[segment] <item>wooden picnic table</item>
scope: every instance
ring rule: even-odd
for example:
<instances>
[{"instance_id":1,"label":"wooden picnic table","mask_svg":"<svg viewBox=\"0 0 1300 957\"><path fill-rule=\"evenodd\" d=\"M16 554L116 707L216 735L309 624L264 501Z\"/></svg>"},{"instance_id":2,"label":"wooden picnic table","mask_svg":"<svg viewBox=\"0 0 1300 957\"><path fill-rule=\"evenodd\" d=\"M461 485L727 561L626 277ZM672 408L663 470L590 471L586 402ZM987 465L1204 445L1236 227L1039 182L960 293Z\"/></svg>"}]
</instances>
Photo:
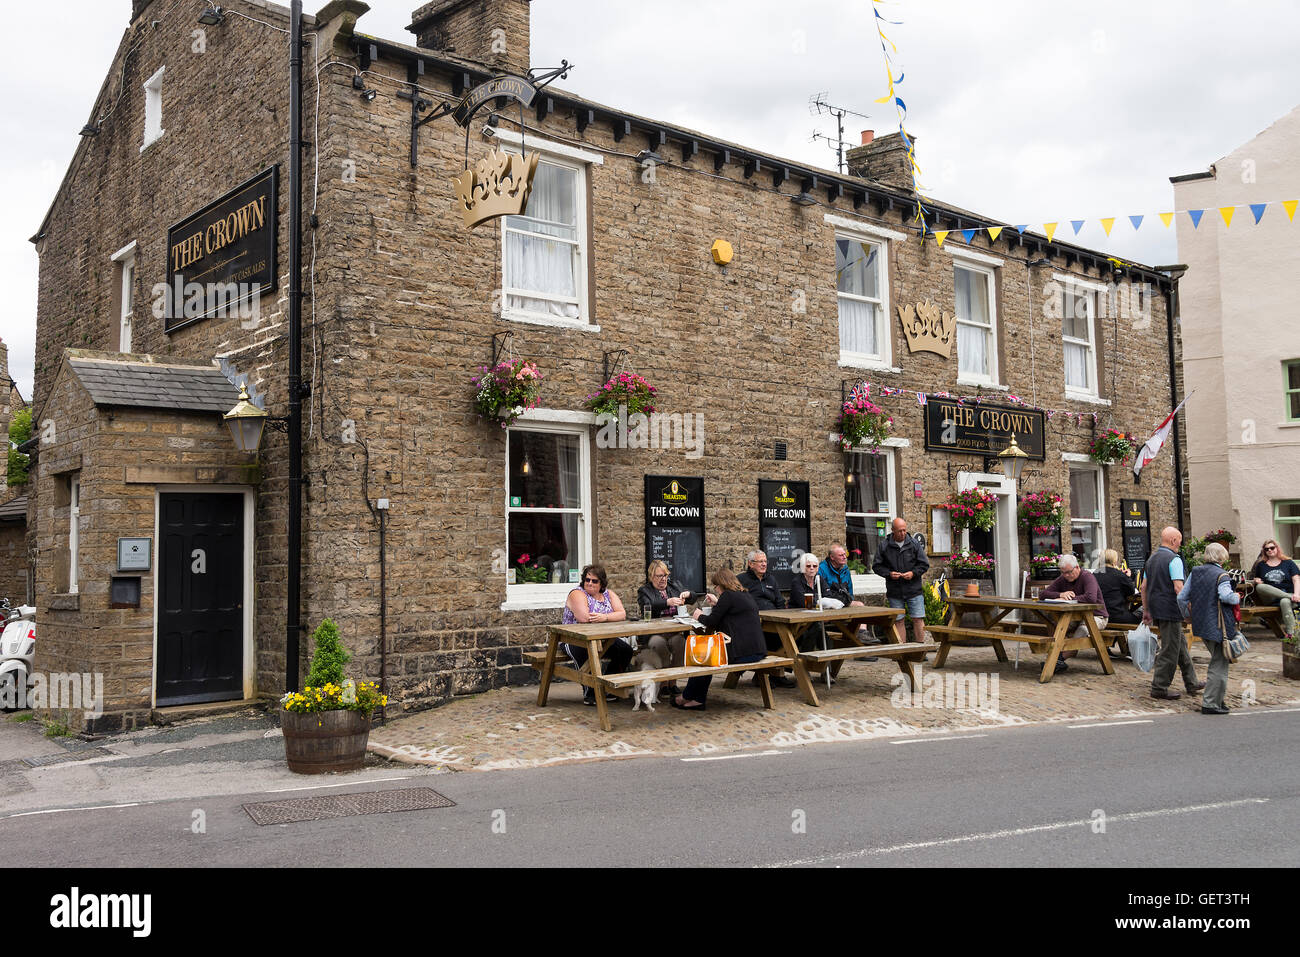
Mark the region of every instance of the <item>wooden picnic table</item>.
<instances>
[{"instance_id":1,"label":"wooden picnic table","mask_svg":"<svg viewBox=\"0 0 1300 957\"><path fill-rule=\"evenodd\" d=\"M1279 640L1285 640L1285 634L1281 622L1281 608L1276 605L1243 605L1241 609L1242 613L1242 625L1253 623L1261 623L1267 626Z\"/></svg>"},{"instance_id":2,"label":"wooden picnic table","mask_svg":"<svg viewBox=\"0 0 1300 957\"><path fill-rule=\"evenodd\" d=\"M607 732L612 730L605 694L611 692L625 697L630 687L648 679L658 683L707 675L725 675L738 677L742 671L754 671L758 678L765 708L774 708L768 672L780 672L794 664L790 659L771 655L757 662L716 667L699 667L691 666L607 675L603 672L602 654L607 644L617 639L695 631L692 625L668 617L648 621L625 621L549 626L547 648L544 653L525 653L524 657L541 675L538 697L538 707L546 706L552 679L557 676L593 689L600 727ZM558 662L560 642L583 645L589 656L580 670Z\"/></svg>"},{"instance_id":3,"label":"wooden picnic table","mask_svg":"<svg viewBox=\"0 0 1300 957\"><path fill-rule=\"evenodd\" d=\"M1045 683L1052 679L1059 656L1065 651L1092 648L1096 651L1105 674L1114 674L1114 668L1094 616L1101 606L1089 603L1030 600L992 596L974 596L953 595L948 599L949 615L945 626L931 626L929 630L940 637L940 650L932 667L943 667L953 642L967 640L989 641L999 661L1008 661L1002 642L1007 641L1024 641L1034 652L1046 650L1047 656L1039 681ZM981 629L960 626L961 615L969 612L978 613L984 622ZM1086 637L1073 637L1073 633L1080 623L1088 629ZM1020 612L1021 621L1007 619L1014 610Z\"/></svg>"},{"instance_id":4,"label":"wooden picnic table","mask_svg":"<svg viewBox=\"0 0 1300 957\"><path fill-rule=\"evenodd\" d=\"M893 624L904 615L904 610L874 606L850 606L840 609L776 609L760 611L759 616L764 628L779 634L785 656L792 659L797 683L808 704L818 708L820 704L810 674L823 674L829 669L831 676L836 676L845 660L873 657L894 658L914 689L918 684L914 664L925 659L926 652L939 649L935 643L900 642ZM831 647L800 652L797 642L808 630L825 622ZM885 644L865 645L857 637L858 627L864 624L886 624L887 640Z\"/></svg>"}]
</instances>

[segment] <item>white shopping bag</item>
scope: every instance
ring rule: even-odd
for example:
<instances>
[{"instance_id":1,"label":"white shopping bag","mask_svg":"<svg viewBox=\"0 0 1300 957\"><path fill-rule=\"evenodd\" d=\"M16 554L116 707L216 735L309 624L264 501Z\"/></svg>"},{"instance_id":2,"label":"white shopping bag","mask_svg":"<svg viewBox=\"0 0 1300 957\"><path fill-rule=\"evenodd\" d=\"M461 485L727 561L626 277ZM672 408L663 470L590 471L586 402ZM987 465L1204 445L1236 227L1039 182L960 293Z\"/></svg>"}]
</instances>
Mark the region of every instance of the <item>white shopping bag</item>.
<instances>
[{"instance_id":1,"label":"white shopping bag","mask_svg":"<svg viewBox=\"0 0 1300 957\"><path fill-rule=\"evenodd\" d=\"M1127 642L1131 658L1135 666L1143 672L1150 672L1153 668L1156 655L1156 640L1147 624L1143 623L1128 635Z\"/></svg>"}]
</instances>

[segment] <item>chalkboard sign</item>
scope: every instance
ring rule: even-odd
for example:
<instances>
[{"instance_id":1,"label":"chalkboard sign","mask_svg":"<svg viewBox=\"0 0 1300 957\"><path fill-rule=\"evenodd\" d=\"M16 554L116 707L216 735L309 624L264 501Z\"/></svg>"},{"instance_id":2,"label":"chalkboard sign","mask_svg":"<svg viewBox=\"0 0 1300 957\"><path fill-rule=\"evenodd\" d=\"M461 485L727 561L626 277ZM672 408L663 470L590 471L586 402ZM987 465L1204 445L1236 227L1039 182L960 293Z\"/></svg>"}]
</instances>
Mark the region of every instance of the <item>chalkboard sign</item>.
<instances>
[{"instance_id":1,"label":"chalkboard sign","mask_svg":"<svg viewBox=\"0 0 1300 957\"><path fill-rule=\"evenodd\" d=\"M767 555L769 573L773 574L780 588L788 590L792 580L792 565L796 556L810 550L810 496L808 483L776 480L759 480L759 546Z\"/></svg>"},{"instance_id":2,"label":"chalkboard sign","mask_svg":"<svg viewBox=\"0 0 1300 957\"><path fill-rule=\"evenodd\" d=\"M655 560L662 560L669 566L671 577L691 592L703 592L706 588L703 479L674 476L647 476L645 480L645 543L646 565Z\"/></svg>"},{"instance_id":3,"label":"chalkboard sign","mask_svg":"<svg viewBox=\"0 0 1300 957\"><path fill-rule=\"evenodd\" d=\"M1123 558L1130 570L1137 571L1144 570L1146 561L1151 552L1151 538L1148 500L1120 500Z\"/></svg>"}]
</instances>

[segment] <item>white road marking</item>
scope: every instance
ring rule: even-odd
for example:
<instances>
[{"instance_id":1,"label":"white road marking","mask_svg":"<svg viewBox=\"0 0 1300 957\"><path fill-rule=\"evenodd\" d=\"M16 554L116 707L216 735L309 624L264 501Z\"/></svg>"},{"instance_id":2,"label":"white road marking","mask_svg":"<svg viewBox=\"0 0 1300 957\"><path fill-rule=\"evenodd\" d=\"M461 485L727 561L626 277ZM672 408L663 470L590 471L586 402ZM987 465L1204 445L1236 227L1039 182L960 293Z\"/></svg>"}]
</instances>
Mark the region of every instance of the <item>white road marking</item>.
<instances>
[{"instance_id":1,"label":"white road marking","mask_svg":"<svg viewBox=\"0 0 1300 957\"><path fill-rule=\"evenodd\" d=\"M109 805L56 808L16 813L5 815L2 819L60 813L76 811L90 811L104 809L114 809L144 806L157 802L136 802L132 803Z\"/></svg>"},{"instance_id":2,"label":"white road marking","mask_svg":"<svg viewBox=\"0 0 1300 957\"><path fill-rule=\"evenodd\" d=\"M982 733L974 734L961 734L947 735L923 738L911 738L900 740L892 740L888 743L895 745L917 743L926 743L934 741L941 741L967 739L987 737L989 735Z\"/></svg>"},{"instance_id":3,"label":"white road marking","mask_svg":"<svg viewBox=\"0 0 1300 957\"><path fill-rule=\"evenodd\" d=\"M774 750L767 750L767 751L743 753L715 756L680 758L682 762L714 761L786 754L790 754L790 751Z\"/></svg>"},{"instance_id":4,"label":"white road marking","mask_svg":"<svg viewBox=\"0 0 1300 957\"><path fill-rule=\"evenodd\" d=\"M777 863L768 867L795 867L839 861L879 854L886 854L963 843L1023 836L1029 834L1054 831L1075 827L1090 827L1094 822L1091 817L1079 820L1054 822L1048 824L990 832L969 834L951 838L902 844L840 853L817 858ZM1107 823L1135 821L1149 818L1214 810L1245 805L1270 803L1268 798L1254 798L1207 804L1170 808L1108 816Z\"/></svg>"},{"instance_id":5,"label":"white road marking","mask_svg":"<svg viewBox=\"0 0 1300 957\"><path fill-rule=\"evenodd\" d=\"M1240 708L1240 709L1231 711L1229 716L1236 716L1262 714L1293 713L1300 712L1300 708L1276 709L1269 709Z\"/></svg>"},{"instance_id":6,"label":"white road marking","mask_svg":"<svg viewBox=\"0 0 1300 957\"><path fill-rule=\"evenodd\" d=\"M1086 724L1068 725L1067 727L1074 729L1082 728L1109 727L1125 725L1146 724L1154 723L1153 720L1148 719L1144 720L1106 721Z\"/></svg>"}]
</instances>

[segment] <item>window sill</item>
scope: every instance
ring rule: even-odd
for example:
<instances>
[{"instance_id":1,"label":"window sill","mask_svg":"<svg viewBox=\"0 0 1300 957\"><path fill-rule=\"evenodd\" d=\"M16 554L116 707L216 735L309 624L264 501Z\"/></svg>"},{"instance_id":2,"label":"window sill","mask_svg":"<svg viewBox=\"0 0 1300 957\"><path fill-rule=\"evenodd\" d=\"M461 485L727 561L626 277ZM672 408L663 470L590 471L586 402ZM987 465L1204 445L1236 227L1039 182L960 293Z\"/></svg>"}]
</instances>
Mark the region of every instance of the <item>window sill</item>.
<instances>
[{"instance_id":1,"label":"window sill","mask_svg":"<svg viewBox=\"0 0 1300 957\"><path fill-rule=\"evenodd\" d=\"M885 580L879 576L874 574L859 575L854 573L852 577L854 596L856 598L865 595L883 595L886 591Z\"/></svg>"},{"instance_id":2,"label":"window sill","mask_svg":"<svg viewBox=\"0 0 1300 957\"><path fill-rule=\"evenodd\" d=\"M538 325L572 329L587 332L598 333L602 330L600 326L581 319L571 319L530 314L507 310L503 310L502 318L507 321Z\"/></svg>"},{"instance_id":3,"label":"window sill","mask_svg":"<svg viewBox=\"0 0 1300 957\"><path fill-rule=\"evenodd\" d=\"M909 448L911 445L910 439L901 437L892 436L881 442L881 448ZM830 433L828 437L830 442L838 444L842 439L841 433ZM858 451L866 451L863 448Z\"/></svg>"},{"instance_id":4,"label":"window sill","mask_svg":"<svg viewBox=\"0 0 1300 957\"><path fill-rule=\"evenodd\" d=\"M1295 422L1287 422L1281 423L1276 427L1283 429L1291 429L1300 428L1300 420Z\"/></svg>"},{"instance_id":5,"label":"window sill","mask_svg":"<svg viewBox=\"0 0 1300 957\"><path fill-rule=\"evenodd\" d=\"M1103 399L1094 394L1076 393L1067 390L1064 394L1064 398L1068 401L1075 401L1090 404L1111 407L1113 403L1108 399Z\"/></svg>"},{"instance_id":6,"label":"window sill","mask_svg":"<svg viewBox=\"0 0 1300 957\"><path fill-rule=\"evenodd\" d=\"M959 377L956 381L956 385L976 387L997 391L1010 393L1010 385L996 384L988 381L984 381L969 379L964 379Z\"/></svg>"},{"instance_id":7,"label":"window sill","mask_svg":"<svg viewBox=\"0 0 1300 957\"><path fill-rule=\"evenodd\" d=\"M500 606L500 611L519 611L548 609L557 613L561 613L570 591L581 586L576 583L553 583L533 585L507 585L507 598Z\"/></svg>"},{"instance_id":8,"label":"window sill","mask_svg":"<svg viewBox=\"0 0 1300 957\"><path fill-rule=\"evenodd\" d=\"M66 611L79 611L80 593L68 593L66 594L57 594L50 596L47 606L48 610L55 611L61 610Z\"/></svg>"},{"instance_id":9,"label":"window sill","mask_svg":"<svg viewBox=\"0 0 1300 957\"><path fill-rule=\"evenodd\" d=\"M852 368L898 374L902 372L900 367L892 366L886 361L856 356L852 354L841 354L837 365L842 368Z\"/></svg>"}]
</instances>

